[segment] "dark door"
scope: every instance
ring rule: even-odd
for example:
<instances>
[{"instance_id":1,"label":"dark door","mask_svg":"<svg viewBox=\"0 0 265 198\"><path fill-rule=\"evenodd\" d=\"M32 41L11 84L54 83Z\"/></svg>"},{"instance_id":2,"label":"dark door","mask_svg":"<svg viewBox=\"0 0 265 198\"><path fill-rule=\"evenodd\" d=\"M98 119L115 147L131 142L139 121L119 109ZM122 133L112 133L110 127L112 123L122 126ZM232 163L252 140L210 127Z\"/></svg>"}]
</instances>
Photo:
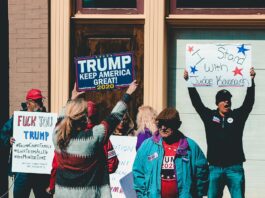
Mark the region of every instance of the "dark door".
<instances>
[{"instance_id":1,"label":"dark door","mask_svg":"<svg viewBox=\"0 0 265 198\"><path fill-rule=\"evenodd\" d=\"M129 106L129 112L134 120L136 116L138 107L143 103L143 71L144 71L143 67L144 38L143 25L127 25L121 24L117 25L109 24L87 24L82 21L73 21L73 41L72 64L74 57L98 55L113 53L124 52L130 51L134 52L135 60L135 73L136 79L139 84L139 88L133 96L132 100ZM111 110L114 106L118 100L120 100L126 89L121 90L101 91L92 91L86 92L86 99L97 103L97 108L98 106L100 120L110 113ZM71 69L71 74L70 78L72 83L71 82L71 86L75 80L75 67L73 63Z\"/></svg>"},{"instance_id":2,"label":"dark door","mask_svg":"<svg viewBox=\"0 0 265 198\"><path fill-rule=\"evenodd\" d=\"M8 41L8 0L1 0L0 3L0 22L1 26L0 31L0 77L1 81L0 85L1 95L1 103L0 107L1 111L0 128L2 128L3 124L8 120L9 116L9 63L8 58L9 60ZM0 171L0 197L7 198L8 196L8 164L9 148L4 147L0 139L0 162L1 166Z\"/></svg>"}]
</instances>

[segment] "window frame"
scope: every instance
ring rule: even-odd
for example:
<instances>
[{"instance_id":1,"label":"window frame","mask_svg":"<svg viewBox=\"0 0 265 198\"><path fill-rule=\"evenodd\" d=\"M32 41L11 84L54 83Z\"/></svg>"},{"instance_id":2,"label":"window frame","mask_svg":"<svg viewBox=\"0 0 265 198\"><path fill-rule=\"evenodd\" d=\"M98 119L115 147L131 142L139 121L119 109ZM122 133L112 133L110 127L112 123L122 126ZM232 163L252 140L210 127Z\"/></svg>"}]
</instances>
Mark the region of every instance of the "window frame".
<instances>
[{"instance_id":1,"label":"window frame","mask_svg":"<svg viewBox=\"0 0 265 198\"><path fill-rule=\"evenodd\" d=\"M77 14L143 14L144 12L144 0L136 0L136 8L83 8L82 5L82 0L76 0L75 3L76 7L75 12Z\"/></svg>"},{"instance_id":2,"label":"window frame","mask_svg":"<svg viewBox=\"0 0 265 198\"><path fill-rule=\"evenodd\" d=\"M170 14L201 14L220 15L237 15L256 14L265 14L265 8L178 8L176 7L177 1L178 0L170 0Z\"/></svg>"}]
</instances>

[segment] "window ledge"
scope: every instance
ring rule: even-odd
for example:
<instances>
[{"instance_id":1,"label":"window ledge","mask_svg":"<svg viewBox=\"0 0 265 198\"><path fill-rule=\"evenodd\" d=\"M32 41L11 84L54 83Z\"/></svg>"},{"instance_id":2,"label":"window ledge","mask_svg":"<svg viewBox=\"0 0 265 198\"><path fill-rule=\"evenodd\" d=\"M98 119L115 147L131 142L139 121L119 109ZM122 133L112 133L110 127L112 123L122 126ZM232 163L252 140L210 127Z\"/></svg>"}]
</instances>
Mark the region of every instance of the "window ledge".
<instances>
[{"instance_id":1,"label":"window ledge","mask_svg":"<svg viewBox=\"0 0 265 198\"><path fill-rule=\"evenodd\" d=\"M109 20L116 19L124 20L133 19L139 19L141 20L146 18L144 17L146 16L137 14L133 15L119 14L75 14L75 16L71 18L76 19L104 19L108 20L111 19Z\"/></svg>"},{"instance_id":2,"label":"window ledge","mask_svg":"<svg viewBox=\"0 0 265 198\"><path fill-rule=\"evenodd\" d=\"M265 28L265 16L264 14L260 15L199 15L195 14L197 15L170 15L166 18L167 24L184 27L211 27L215 26L228 27L238 27L251 28L255 27L260 28Z\"/></svg>"}]
</instances>

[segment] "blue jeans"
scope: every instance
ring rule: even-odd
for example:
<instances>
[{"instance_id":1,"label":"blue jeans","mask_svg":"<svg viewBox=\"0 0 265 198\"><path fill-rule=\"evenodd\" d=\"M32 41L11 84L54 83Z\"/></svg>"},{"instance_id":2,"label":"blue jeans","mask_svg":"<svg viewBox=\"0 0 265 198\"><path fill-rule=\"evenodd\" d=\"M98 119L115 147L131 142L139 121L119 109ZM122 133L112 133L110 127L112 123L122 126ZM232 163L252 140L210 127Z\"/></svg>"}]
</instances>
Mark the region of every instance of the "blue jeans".
<instances>
[{"instance_id":1,"label":"blue jeans","mask_svg":"<svg viewBox=\"0 0 265 198\"><path fill-rule=\"evenodd\" d=\"M245 196L245 179L243 165L241 164L236 164L238 165L234 165L226 167L222 167L210 165L209 167L210 171L210 180L208 194L208 198L221 198L223 195L223 191L226 184L228 188L231 196L231 198L244 198Z\"/></svg>"},{"instance_id":2,"label":"blue jeans","mask_svg":"<svg viewBox=\"0 0 265 198\"><path fill-rule=\"evenodd\" d=\"M46 193L46 189L49 185L49 175L42 174L22 173L16 173L15 176L14 186L13 193L13 197L16 198L29 198L30 194L30 192L32 189L35 196L35 198L48 198L51 196L50 195Z\"/></svg>"}]
</instances>

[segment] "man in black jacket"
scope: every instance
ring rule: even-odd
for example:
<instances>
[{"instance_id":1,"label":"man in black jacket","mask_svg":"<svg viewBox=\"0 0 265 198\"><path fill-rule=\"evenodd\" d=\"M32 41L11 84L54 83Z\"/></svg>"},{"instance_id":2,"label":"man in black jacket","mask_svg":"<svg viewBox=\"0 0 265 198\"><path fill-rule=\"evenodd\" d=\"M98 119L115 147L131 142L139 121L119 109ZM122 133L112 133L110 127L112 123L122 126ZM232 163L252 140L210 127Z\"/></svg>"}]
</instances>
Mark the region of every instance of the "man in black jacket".
<instances>
[{"instance_id":1,"label":"man in black jacket","mask_svg":"<svg viewBox=\"0 0 265 198\"><path fill-rule=\"evenodd\" d=\"M226 184L232 197L233 198L240 198L244 197L245 189L245 181L243 163L246 160L243 149L242 139L245 123L253 107L255 98L255 83L254 85L255 72L253 68L250 69L250 75L252 79L252 86L247 88L247 93L242 106L236 109L231 110L231 100L232 96L230 92L224 89L217 92L216 97L217 110L212 110L204 106L198 93L196 88L188 88L188 89L192 104L204 123L208 148L207 153L207 158L210 164L210 182L208 194L208 198L221 198L223 194L223 190ZM184 79L188 80L188 73L185 69L184 74Z\"/></svg>"}]
</instances>

